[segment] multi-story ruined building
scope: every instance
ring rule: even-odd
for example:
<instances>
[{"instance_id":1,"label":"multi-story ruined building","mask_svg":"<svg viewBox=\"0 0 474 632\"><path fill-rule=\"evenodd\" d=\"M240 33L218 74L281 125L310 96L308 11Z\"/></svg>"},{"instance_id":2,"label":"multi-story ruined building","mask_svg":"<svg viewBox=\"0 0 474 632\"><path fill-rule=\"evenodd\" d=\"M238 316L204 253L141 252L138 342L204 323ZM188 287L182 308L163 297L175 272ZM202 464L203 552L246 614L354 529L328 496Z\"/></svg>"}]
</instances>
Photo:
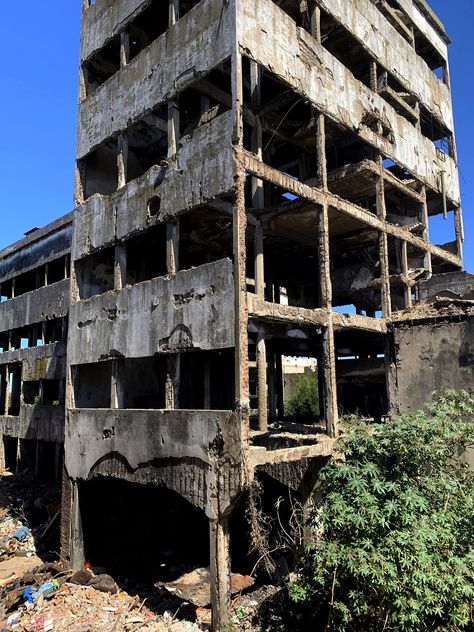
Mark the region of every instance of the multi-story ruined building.
<instances>
[{"instance_id":1,"label":"multi-story ruined building","mask_svg":"<svg viewBox=\"0 0 474 632\"><path fill-rule=\"evenodd\" d=\"M310 503L320 464L332 454L340 413L355 412L380 420L389 410L410 407L410 383L417 386L416 404L424 404L434 386L473 384L470 306L440 312L434 307L420 309L420 302L438 294L431 282L462 270L463 234L445 29L424 0L95 0L83 0L79 110L68 338L62 528L62 554L75 567L85 562L155 568L210 563L214 629L219 629L228 617L230 570L246 566L241 500L255 478L261 482L270 507L288 488L304 503ZM285 415L282 367L287 356L308 358L318 366L320 416L298 424ZM431 340L452 351L449 376L422 367L444 362ZM435 245L429 240L430 225L444 217L448 244ZM2 332L37 325L45 316L9 323L1 314ZM13 272L2 269L2 288ZM413 356L420 378L414 381ZM465 348L456 358L455 345Z\"/></svg>"},{"instance_id":2,"label":"multi-story ruined building","mask_svg":"<svg viewBox=\"0 0 474 632\"><path fill-rule=\"evenodd\" d=\"M70 257L72 230L72 212L42 229L33 229L22 240L0 251L0 433L3 439L3 450L0 456L0 463L13 472L29 466L39 477L53 482L61 480L64 436L67 322L70 299Z\"/></svg>"}]
</instances>

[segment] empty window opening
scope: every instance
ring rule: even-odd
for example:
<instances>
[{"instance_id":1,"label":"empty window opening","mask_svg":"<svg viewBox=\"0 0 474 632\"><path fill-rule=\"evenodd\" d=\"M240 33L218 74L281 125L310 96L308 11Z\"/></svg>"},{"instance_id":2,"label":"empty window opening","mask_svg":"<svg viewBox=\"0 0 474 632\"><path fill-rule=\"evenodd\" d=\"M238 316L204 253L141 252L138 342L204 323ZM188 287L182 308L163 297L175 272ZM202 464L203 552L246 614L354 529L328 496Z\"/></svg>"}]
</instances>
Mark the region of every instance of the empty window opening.
<instances>
[{"instance_id":1,"label":"empty window opening","mask_svg":"<svg viewBox=\"0 0 474 632\"><path fill-rule=\"evenodd\" d=\"M92 95L97 89L120 69L120 35L115 35L112 40L96 53L87 61L83 64L82 69L86 91L86 96Z\"/></svg>"},{"instance_id":2,"label":"empty window opening","mask_svg":"<svg viewBox=\"0 0 474 632\"><path fill-rule=\"evenodd\" d=\"M266 415L271 429L281 430L280 424L284 423L288 433L294 429L298 434L297 424L306 425L310 435L309 441L314 441L314 434L326 432L320 422L324 408L324 389L322 385L323 374L319 370L322 360L322 336L308 328L295 328L276 325L266 325L264 334L266 357L266 388L262 398L266 405ZM258 421L261 414L262 397L258 385L258 374L260 357L257 353L258 336L252 332L249 337L249 375L251 418L251 427L258 430ZM295 444L296 439L289 436L281 437L265 436L253 438L254 445L262 445L270 449L288 448ZM302 441L300 436L297 441Z\"/></svg>"},{"instance_id":3,"label":"empty window opening","mask_svg":"<svg viewBox=\"0 0 474 632\"><path fill-rule=\"evenodd\" d=\"M456 234L454 218L454 212L449 211L445 220L443 214L431 215L429 217L429 228L430 240L432 244L440 245L450 251L456 245Z\"/></svg>"},{"instance_id":4,"label":"empty window opening","mask_svg":"<svg viewBox=\"0 0 474 632\"><path fill-rule=\"evenodd\" d=\"M69 277L69 273L68 256L62 257L48 263L47 273L48 281L48 285L58 282L65 279Z\"/></svg>"},{"instance_id":5,"label":"empty window opening","mask_svg":"<svg viewBox=\"0 0 474 632\"><path fill-rule=\"evenodd\" d=\"M158 165L166 158L168 149L168 128L166 108L163 106L156 109L134 125L129 128L127 132L128 148L127 171L127 181L133 180L143 175L154 165Z\"/></svg>"},{"instance_id":6,"label":"empty window opening","mask_svg":"<svg viewBox=\"0 0 474 632\"><path fill-rule=\"evenodd\" d=\"M79 291L80 299L87 299L91 297L114 289L114 248L107 248L88 256L81 260L76 262L76 273Z\"/></svg>"},{"instance_id":7,"label":"empty window opening","mask_svg":"<svg viewBox=\"0 0 474 632\"><path fill-rule=\"evenodd\" d=\"M116 191L118 186L117 145L116 139L109 139L103 143L96 149L80 161L79 168L83 180L82 184L85 199L97 194L106 195L110 195Z\"/></svg>"},{"instance_id":8,"label":"empty window opening","mask_svg":"<svg viewBox=\"0 0 474 632\"><path fill-rule=\"evenodd\" d=\"M11 416L17 416L20 414L21 398L21 365L19 366L10 367L9 399L9 405L8 414Z\"/></svg>"},{"instance_id":9,"label":"empty window opening","mask_svg":"<svg viewBox=\"0 0 474 632\"><path fill-rule=\"evenodd\" d=\"M3 436L3 441L5 464L5 468L12 473L16 472L17 464L18 438L14 437L7 436Z\"/></svg>"},{"instance_id":10,"label":"empty window opening","mask_svg":"<svg viewBox=\"0 0 474 632\"><path fill-rule=\"evenodd\" d=\"M40 387L40 383L39 379L34 381L23 381L23 400L25 404L30 405L36 405L41 404Z\"/></svg>"},{"instance_id":11,"label":"empty window opening","mask_svg":"<svg viewBox=\"0 0 474 632\"><path fill-rule=\"evenodd\" d=\"M233 388L234 382L234 353L229 350L221 351L180 353L179 409L224 410L229 410L233 408L234 394Z\"/></svg>"},{"instance_id":12,"label":"empty window opening","mask_svg":"<svg viewBox=\"0 0 474 632\"><path fill-rule=\"evenodd\" d=\"M43 395L42 404L50 406L58 406L63 399L63 395L62 390L63 386L61 380L55 379L48 379L42 381L42 387Z\"/></svg>"},{"instance_id":13,"label":"empty window opening","mask_svg":"<svg viewBox=\"0 0 474 632\"><path fill-rule=\"evenodd\" d=\"M266 209L262 215L263 243L264 298L268 302L306 308L316 308L321 306L318 280L319 276L319 259L317 241L317 213L314 206L302 200L286 201L278 207ZM247 283L254 292L259 291L255 286L257 242L255 228L247 231ZM310 225L314 226L314 231L308 230Z\"/></svg>"},{"instance_id":14,"label":"empty window opening","mask_svg":"<svg viewBox=\"0 0 474 632\"><path fill-rule=\"evenodd\" d=\"M110 408L111 400L111 381L112 369L111 362L104 362L100 363L80 365L73 368L73 384L75 408Z\"/></svg>"},{"instance_id":15,"label":"empty window opening","mask_svg":"<svg viewBox=\"0 0 474 632\"><path fill-rule=\"evenodd\" d=\"M43 276L42 278L39 271L35 270L22 274L15 278L15 296L19 296L25 293L30 292L35 290L39 287L45 283L41 282L41 278L45 279L44 278L44 267L43 270Z\"/></svg>"},{"instance_id":16,"label":"empty window opening","mask_svg":"<svg viewBox=\"0 0 474 632\"><path fill-rule=\"evenodd\" d=\"M167 271L166 264L166 224L160 224L151 228L144 233L127 241L126 243L127 261L127 284L131 285L166 275Z\"/></svg>"},{"instance_id":17,"label":"empty window opening","mask_svg":"<svg viewBox=\"0 0 474 632\"><path fill-rule=\"evenodd\" d=\"M440 153L454 157L453 137L451 132L435 117L424 107L420 105L421 127L422 134L431 140Z\"/></svg>"},{"instance_id":18,"label":"empty window opening","mask_svg":"<svg viewBox=\"0 0 474 632\"><path fill-rule=\"evenodd\" d=\"M142 50L148 46L167 30L168 26L169 9L168 4L164 4L161 0L152 0L151 4L134 19L128 26L129 42L129 60L131 60L139 54Z\"/></svg>"},{"instance_id":19,"label":"empty window opening","mask_svg":"<svg viewBox=\"0 0 474 632\"><path fill-rule=\"evenodd\" d=\"M260 91L260 104L252 103L250 88L250 60L244 57L243 62L245 108L259 117L262 131L261 138L255 135L257 122L248 115L244 116L244 146L247 150L262 154L263 162L278 169L293 178L304 181L314 179L316 175L316 145L315 141L316 127L316 112L307 99L299 95L291 88L266 69L260 65L259 87Z\"/></svg>"},{"instance_id":20,"label":"empty window opening","mask_svg":"<svg viewBox=\"0 0 474 632\"><path fill-rule=\"evenodd\" d=\"M52 344L57 342L61 342L66 340L67 336L65 318L57 318L46 321L44 329L44 340L45 344Z\"/></svg>"},{"instance_id":21,"label":"empty window opening","mask_svg":"<svg viewBox=\"0 0 474 632\"><path fill-rule=\"evenodd\" d=\"M123 386L123 408L130 409L165 409L166 358L163 355L144 358L128 358L120 363L119 374L119 379Z\"/></svg>"},{"instance_id":22,"label":"empty window opening","mask_svg":"<svg viewBox=\"0 0 474 632\"><path fill-rule=\"evenodd\" d=\"M222 205L229 209L229 213L223 213L213 207L201 207L180 216L179 270L185 270L225 258L233 258L233 228L232 205L223 201Z\"/></svg>"},{"instance_id":23,"label":"empty window opening","mask_svg":"<svg viewBox=\"0 0 474 632\"><path fill-rule=\"evenodd\" d=\"M56 482L58 475L56 468L57 463L56 458L56 445L54 442L44 441L37 441L36 444L36 468L35 468L38 479L50 483Z\"/></svg>"},{"instance_id":24,"label":"empty window opening","mask_svg":"<svg viewBox=\"0 0 474 632\"><path fill-rule=\"evenodd\" d=\"M29 471L34 472L36 468L36 441L31 439L19 439L19 456L17 464L17 470L20 472L24 472Z\"/></svg>"},{"instance_id":25,"label":"empty window opening","mask_svg":"<svg viewBox=\"0 0 474 632\"><path fill-rule=\"evenodd\" d=\"M179 95L180 129L180 137L191 135L193 131L231 109L232 105L231 68L230 60L227 60L214 69L204 78L194 83Z\"/></svg>"},{"instance_id":26,"label":"empty window opening","mask_svg":"<svg viewBox=\"0 0 474 632\"><path fill-rule=\"evenodd\" d=\"M444 80L444 70L446 63L444 59L439 54L435 48L422 32L418 29L415 29L415 48L416 52L426 63L436 76L442 80Z\"/></svg>"},{"instance_id":27,"label":"empty window opening","mask_svg":"<svg viewBox=\"0 0 474 632\"><path fill-rule=\"evenodd\" d=\"M327 13L321 10L321 39L322 45L360 81L370 88L370 70L372 59L368 53L354 36L350 32Z\"/></svg>"},{"instance_id":28,"label":"empty window opening","mask_svg":"<svg viewBox=\"0 0 474 632\"><path fill-rule=\"evenodd\" d=\"M85 555L93 567L98 566L103 568L123 587L137 586L133 590L145 589L148 594L156 590L153 585L157 581L175 580L182 574L195 568L209 566L209 521L205 514L176 493L155 485L141 485L101 476L81 485L79 491L80 505L83 524ZM142 541L148 543L146 547L132 547L128 544L136 540L138 532ZM156 480L160 479L160 467L151 465ZM101 537L102 533L108 533L108 538Z\"/></svg>"},{"instance_id":29,"label":"empty window opening","mask_svg":"<svg viewBox=\"0 0 474 632\"><path fill-rule=\"evenodd\" d=\"M336 334L336 364L338 399L341 414L356 414L379 423L388 412L388 404L385 361L385 339L382 335L363 332L344 331Z\"/></svg>"},{"instance_id":30,"label":"empty window opening","mask_svg":"<svg viewBox=\"0 0 474 632\"><path fill-rule=\"evenodd\" d=\"M374 317L381 306L381 281L380 260L377 235L375 230L350 217L345 216L334 209L330 209L330 234L331 276L333 295L332 305L336 308L343 308L344 313L350 313L345 306L354 306L356 313Z\"/></svg>"}]
</instances>

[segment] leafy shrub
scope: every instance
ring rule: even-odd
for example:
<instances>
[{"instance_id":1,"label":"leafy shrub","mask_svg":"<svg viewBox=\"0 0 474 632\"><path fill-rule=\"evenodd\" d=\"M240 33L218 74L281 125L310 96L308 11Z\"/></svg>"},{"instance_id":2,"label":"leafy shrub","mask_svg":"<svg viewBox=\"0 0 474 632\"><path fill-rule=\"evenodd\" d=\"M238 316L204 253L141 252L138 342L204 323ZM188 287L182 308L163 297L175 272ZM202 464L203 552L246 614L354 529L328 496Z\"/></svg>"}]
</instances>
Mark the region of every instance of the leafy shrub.
<instances>
[{"instance_id":1,"label":"leafy shrub","mask_svg":"<svg viewBox=\"0 0 474 632\"><path fill-rule=\"evenodd\" d=\"M319 404L318 381L316 373L305 373L297 376L297 384L295 393L285 404L285 415L292 417L300 417L317 416L319 413Z\"/></svg>"},{"instance_id":2,"label":"leafy shrub","mask_svg":"<svg viewBox=\"0 0 474 632\"><path fill-rule=\"evenodd\" d=\"M328 464L321 472L321 491L323 500L315 509L311 517L314 536L290 590L293 601L306 605L325 630L394 631L473 630L474 574L474 476L460 455L474 440L474 401L465 393L447 392L440 395L429 411L395 417L382 424L370 425L353 419L338 446L343 457Z\"/></svg>"}]
</instances>

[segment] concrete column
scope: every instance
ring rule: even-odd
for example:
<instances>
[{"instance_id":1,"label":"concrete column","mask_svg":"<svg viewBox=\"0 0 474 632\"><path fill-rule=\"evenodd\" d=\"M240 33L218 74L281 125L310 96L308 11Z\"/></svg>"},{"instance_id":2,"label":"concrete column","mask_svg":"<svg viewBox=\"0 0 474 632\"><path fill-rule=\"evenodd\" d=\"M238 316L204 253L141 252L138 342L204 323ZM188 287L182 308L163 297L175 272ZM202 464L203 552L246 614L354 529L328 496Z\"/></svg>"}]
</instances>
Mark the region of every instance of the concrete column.
<instances>
[{"instance_id":1,"label":"concrete column","mask_svg":"<svg viewBox=\"0 0 474 632\"><path fill-rule=\"evenodd\" d=\"M255 294L264 301L265 298L265 285L264 262L264 244L263 225L261 221L258 219L254 231L254 241L255 273Z\"/></svg>"},{"instance_id":2,"label":"concrete column","mask_svg":"<svg viewBox=\"0 0 474 632\"><path fill-rule=\"evenodd\" d=\"M85 560L84 544L82 522L79 500L79 491L77 482L73 480L72 485L71 520L71 533L70 556L70 565L72 569L77 570L83 568Z\"/></svg>"},{"instance_id":3,"label":"concrete column","mask_svg":"<svg viewBox=\"0 0 474 632\"><path fill-rule=\"evenodd\" d=\"M123 379L121 373L121 361L116 359L111 361L111 381L110 404L110 409L120 409L124 407Z\"/></svg>"},{"instance_id":4,"label":"concrete column","mask_svg":"<svg viewBox=\"0 0 474 632\"><path fill-rule=\"evenodd\" d=\"M326 141L325 118L323 114L318 114L316 121L316 141L317 163L317 174L322 188L327 192L327 168L326 145Z\"/></svg>"},{"instance_id":5,"label":"concrete column","mask_svg":"<svg viewBox=\"0 0 474 632\"><path fill-rule=\"evenodd\" d=\"M167 223L166 261L168 274L173 275L179 271L179 247L180 231L179 218L174 221Z\"/></svg>"},{"instance_id":6,"label":"concrete column","mask_svg":"<svg viewBox=\"0 0 474 632\"><path fill-rule=\"evenodd\" d=\"M275 361L275 353L272 349L271 353L267 353L267 365L268 387L268 396L269 418L271 421L275 421L277 417L277 384Z\"/></svg>"},{"instance_id":7,"label":"concrete column","mask_svg":"<svg viewBox=\"0 0 474 632\"><path fill-rule=\"evenodd\" d=\"M4 416L8 414L8 404L9 382L9 370L8 365L6 365L1 375L1 388L0 401L3 403L2 408L0 411L0 415Z\"/></svg>"},{"instance_id":8,"label":"concrete column","mask_svg":"<svg viewBox=\"0 0 474 632\"><path fill-rule=\"evenodd\" d=\"M120 291L126 286L127 270L127 263L126 246L123 244L118 244L115 246L114 259L114 288L116 291Z\"/></svg>"},{"instance_id":9,"label":"concrete column","mask_svg":"<svg viewBox=\"0 0 474 632\"><path fill-rule=\"evenodd\" d=\"M12 293L12 298L15 298L16 280L16 278L13 278L11 283Z\"/></svg>"},{"instance_id":10,"label":"concrete column","mask_svg":"<svg viewBox=\"0 0 474 632\"><path fill-rule=\"evenodd\" d=\"M229 623L230 619L231 578L230 565L230 557L229 546L230 542L229 531L229 520L226 516L218 519L210 521L210 569L211 591L212 621L212 632L222 632Z\"/></svg>"},{"instance_id":11,"label":"concrete column","mask_svg":"<svg viewBox=\"0 0 474 632\"><path fill-rule=\"evenodd\" d=\"M406 309L411 309L412 305L411 287L408 282L409 275L408 254L408 246L406 241L401 241L401 252L402 272L405 280L404 283L405 305Z\"/></svg>"},{"instance_id":12,"label":"concrete column","mask_svg":"<svg viewBox=\"0 0 474 632\"><path fill-rule=\"evenodd\" d=\"M118 135L117 150L117 159L118 175L117 190L125 186L127 182L128 160L128 140L125 132Z\"/></svg>"},{"instance_id":13,"label":"concrete column","mask_svg":"<svg viewBox=\"0 0 474 632\"><path fill-rule=\"evenodd\" d=\"M280 351L277 351L275 357L275 366L276 388L276 397L277 413L280 420L284 418L284 400L283 377L283 370L282 355Z\"/></svg>"},{"instance_id":14,"label":"concrete column","mask_svg":"<svg viewBox=\"0 0 474 632\"><path fill-rule=\"evenodd\" d=\"M388 241L386 231L379 232L379 252L381 283L381 293L382 313L385 318L389 318L392 312L391 305L391 294L389 272ZM378 174L376 182L376 204L377 214L380 219L386 221L385 189L384 184L384 172L383 159L380 154L378 157Z\"/></svg>"},{"instance_id":15,"label":"concrete column","mask_svg":"<svg viewBox=\"0 0 474 632\"><path fill-rule=\"evenodd\" d=\"M177 151L180 134L180 116L179 103L177 99L171 99L168 104L168 157L171 157L175 155Z\"/></svg>"},{"instance_id":16,"label":"concrete column","mask_svg":"<svg viewBox=\"0 0 474 632\"><path fill-rule=\"evenodd\" d=\"M167 373L165 385L165 408L171 410L179 408L179 396L180 374L180 353L167 356Z\"/></svg>"},{"instance_id":17,"label":"concrete column","mask_svg":"<svg viewBox=\"0 0 474 632\"><path fill-rule=\"evenodd\" d=\"M422 197L421 212L421 220L424 226L423 238L426 242L430 242L429 225L429 218L427 200L426 187L423 185L420 192ZM428 278L431 278L432 274L432 265L431 252L425 251L425 257L424 266L428 273Z\"/></svg>"},{"instance_id":18,"label":"concrete column","mask_svg":"<svg viewBox=\"0 0 474 632\"><path fill-rule=\"evenodd\" d=\"M47 264L45 264L44 275L44 285L46 288L49 284L49 265Z\"/></svg>"},{"instance_id":19,"label":"concrete column","mask_svg":"<svg viewBox=\"0 0 474 632\"><path fill-rule=\"evenodd\" d=\"M457 208L454 210L455 232L456 236L457 248L457 253L462 260L463 256L464 232L462 213L461 208Z\"/></svg>"},{"instance_id":20,"label":"concrete column","mask_svg":"<svg viewBox=\"0 0 474 632\"><path fill-rule=\"evenodd\" d=\"M128 64L129 60L130 49L129 42L129 33L126 31L122 31L120 38L120 67L123 68Z\"/></svg>"},{"instance_id":21,"label":"concrete column","mask_svg":"<svg viewBox=\"0 0 474 632\"><path fill-rule=\"evenodd\" d=\"M257 380L258 402L258 427L261 432L266 432L268 429L268 398L267 375L267 363L266 342L263 332L259 332L257 340Z\"/></svg>"},{"instance_id":22,"label":"concrete column","mask_svg":"<svg viewBox=\"0 0 474 632\"><path fill-rule=\"evenodd\" d=\"M338 437L338 409L337 388L336 359L333 320L330 314L327 326L323 329L322 338L322 350L321 359L323 378L323 415L326 422L326 431L329 437Z\"/></svg>"},{"instance_id":23,"label":"concrete column","mask_svg":"<svg viewBox=\"0 0 474 632\"><path fill-rule=\"evenodd\" d=\"M179 0L169 0L169 26L171 26L175 24L179 19Z\"/></svg>"},{"instance_id":24,"label":"concrete column","mask_svg":"<svg viewBox=\"0 0 474 632\"><path fill-rule=\"evenodd\" d=\"M319 6L312 2L312 6L310 18L310 31L312 36L321 44L321 10Z\"/></svg>"}]
</instances>

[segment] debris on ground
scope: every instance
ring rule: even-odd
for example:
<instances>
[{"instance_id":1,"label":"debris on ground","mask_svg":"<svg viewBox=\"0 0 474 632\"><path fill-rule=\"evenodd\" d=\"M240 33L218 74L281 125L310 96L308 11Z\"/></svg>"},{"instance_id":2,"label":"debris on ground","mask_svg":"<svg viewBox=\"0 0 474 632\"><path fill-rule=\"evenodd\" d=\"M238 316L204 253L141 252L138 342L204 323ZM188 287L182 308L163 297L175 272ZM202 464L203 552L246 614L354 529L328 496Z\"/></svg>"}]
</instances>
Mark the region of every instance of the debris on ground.
<instances>
[{"instance_id":1,"label":"debris on ground","mask_svg":"<svg viewBox=\"0 0 474 632\"><path fill-rule=\"evenodd\" d=\"M211 601L210 572L209 568L199 568L185 574L173 582L159 583L155 584L157 588L162 588L184 600L202 608L208 606ZM231 577L231 592L232 596L247 590L254 585L255 581L253 577L233 573Z\"/></svg>"}]
</instances>

